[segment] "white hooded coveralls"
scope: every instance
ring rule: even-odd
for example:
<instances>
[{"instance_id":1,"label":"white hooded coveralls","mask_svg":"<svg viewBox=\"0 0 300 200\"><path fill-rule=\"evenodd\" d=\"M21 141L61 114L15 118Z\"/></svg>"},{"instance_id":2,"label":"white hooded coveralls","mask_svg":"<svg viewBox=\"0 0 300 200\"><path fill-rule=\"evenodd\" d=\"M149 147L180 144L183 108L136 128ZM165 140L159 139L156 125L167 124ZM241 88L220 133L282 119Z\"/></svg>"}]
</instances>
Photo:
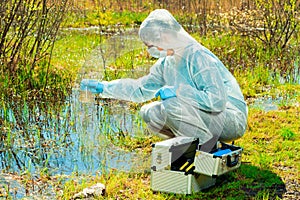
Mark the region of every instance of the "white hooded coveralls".
<instances>
[{"instance_id":1,"label":"white hooded coveralls","mask_svg":"<svg viewBox=\"0 0 300 200\"><path fill-rule=\"evenodd\" d=\"M173 49L174 55L158 59L156 63L151 67L149 74L138 79L119 79L104 83L103 97L119 99L137 102L144 102L153 99L156 93L161 87L168 86L174 86L176 89L176 97L170 98L163 101L155 101L142 107L141 114L150 129L157 133L164 138L168 138L178 136L186 136L199 138L200 143L207 144L209 149L217 140L224 141L230 141L239 138L244 134L247 124L247 107L237 81L217 57L210 51L200 44L187 33L167 10L161 9L157 9L150 13L140 26L139 35L141 39L145 44L166 49Z\"/></svg>"}]
</instances>

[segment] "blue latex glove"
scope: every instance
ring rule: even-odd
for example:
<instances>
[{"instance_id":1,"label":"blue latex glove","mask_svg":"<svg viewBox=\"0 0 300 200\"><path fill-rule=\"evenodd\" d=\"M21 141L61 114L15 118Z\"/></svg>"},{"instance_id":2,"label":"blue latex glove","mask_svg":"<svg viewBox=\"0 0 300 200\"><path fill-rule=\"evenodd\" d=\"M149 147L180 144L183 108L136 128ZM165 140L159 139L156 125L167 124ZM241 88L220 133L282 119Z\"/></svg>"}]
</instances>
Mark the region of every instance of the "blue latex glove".
<instances>
[{"instance_id":1,"label":"blue latex glove","mask_svg":"<svg viewBox=\"0 0 300 200\"><path fill-rule=\"evenodd\" d=\"M161 96L159 97L163 100L170 98L175 97L176 97L176 90L174 86L165 86L160 89L158 91L155 95L155 97Z\"/></svg>"},{"instance_id":2,"label":"blue latex glove","mask_svg":"<svg viewBox=\"0 0 300 200\"><path fill-rule=\"evenodd\" d=\"M103 89L104 85L100 82L95 80L89 79L83 79L80 84L80 90L87 90L95 94L102 93L103 91Z\"/></svg>"}]
</instances>

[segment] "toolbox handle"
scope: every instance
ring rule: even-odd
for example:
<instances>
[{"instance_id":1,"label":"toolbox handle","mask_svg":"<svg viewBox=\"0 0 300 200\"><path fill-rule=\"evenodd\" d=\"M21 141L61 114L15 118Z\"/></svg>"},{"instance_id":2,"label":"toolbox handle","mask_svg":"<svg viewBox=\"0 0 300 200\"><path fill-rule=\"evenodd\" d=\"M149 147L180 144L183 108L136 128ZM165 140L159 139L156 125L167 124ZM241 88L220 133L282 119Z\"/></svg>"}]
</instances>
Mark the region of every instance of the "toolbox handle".
<instances>
[{"instance_id":1,"label":"toolbox handle","mask_svg":"<svg viewBox=\"0 0 300 200\"><path fill-rule=\"evenodd\" d=\"M225 164L229 167L233 167L236 166L239 162L239 155L235 155L234 161L231 161L231 155L228 155L227 158L227 163Z\"/></svg>"}]
</instances>

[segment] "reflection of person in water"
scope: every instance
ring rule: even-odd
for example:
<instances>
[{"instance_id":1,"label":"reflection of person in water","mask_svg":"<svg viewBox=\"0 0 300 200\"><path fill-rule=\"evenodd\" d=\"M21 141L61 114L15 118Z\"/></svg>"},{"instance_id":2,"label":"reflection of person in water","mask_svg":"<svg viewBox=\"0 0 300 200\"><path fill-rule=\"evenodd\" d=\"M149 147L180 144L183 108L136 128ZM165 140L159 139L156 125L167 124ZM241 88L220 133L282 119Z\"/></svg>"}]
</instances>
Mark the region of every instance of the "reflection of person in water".
<instances>
[{"instance_id":1,"label":"reflection of person in water","mask_svg":"<svg viewBox=\"0 0 300 200\"><path fill-rule=\"evenodd\" d=\"M159 96L161 100L143 106L141 110L141 114L149 128L164 138L169 138L179 136L185 136L199 138L200 144L207 144L210 149L217 140L224 141L231 141L243 136L246 129L247 121L247 107L237 81L217 57L211 52L200 44L188 34L168 11L163 9L159 9L150 13L140 26L139 35L141 39L148 48L148 53L159 60L151 67L149 74L138 79L120 79L107 82L100 82L93 80L84 79L81 83L81 89L88 89L95 93L101 93L101 97L119 99L137 102L143 102Z\"/></svg>"}]
</instances>

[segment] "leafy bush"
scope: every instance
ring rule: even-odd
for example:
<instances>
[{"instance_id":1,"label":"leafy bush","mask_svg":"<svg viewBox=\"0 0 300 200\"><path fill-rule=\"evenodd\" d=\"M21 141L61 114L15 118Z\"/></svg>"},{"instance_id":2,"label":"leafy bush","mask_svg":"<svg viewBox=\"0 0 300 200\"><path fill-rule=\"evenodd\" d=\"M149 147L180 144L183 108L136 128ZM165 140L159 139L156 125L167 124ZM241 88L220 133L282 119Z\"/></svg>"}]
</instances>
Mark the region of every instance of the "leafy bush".
<instances>
[{"instance_id":1,"label":"leafy bush","mask_svg":"<svg viewBox=\"0 0 300 200\"><path fill-rule=\"evenodd\" d=\"M0 7L0 21L1 25L0 34L0 62L1 64L0 79L7 88L2 88L6 93L8 91L19 94L27 90L44 90L47 88L58 88L55 85L60 85L57 80L65 82L64 77L57 73L51 75L52 69L50 63L53 47L57 36L58 30L63 19L66 10L68 6L68 0L57 1L43 0L32 0L28 1L16 0L6 0L1 2Z\"/></svg>"}]
</instances>

